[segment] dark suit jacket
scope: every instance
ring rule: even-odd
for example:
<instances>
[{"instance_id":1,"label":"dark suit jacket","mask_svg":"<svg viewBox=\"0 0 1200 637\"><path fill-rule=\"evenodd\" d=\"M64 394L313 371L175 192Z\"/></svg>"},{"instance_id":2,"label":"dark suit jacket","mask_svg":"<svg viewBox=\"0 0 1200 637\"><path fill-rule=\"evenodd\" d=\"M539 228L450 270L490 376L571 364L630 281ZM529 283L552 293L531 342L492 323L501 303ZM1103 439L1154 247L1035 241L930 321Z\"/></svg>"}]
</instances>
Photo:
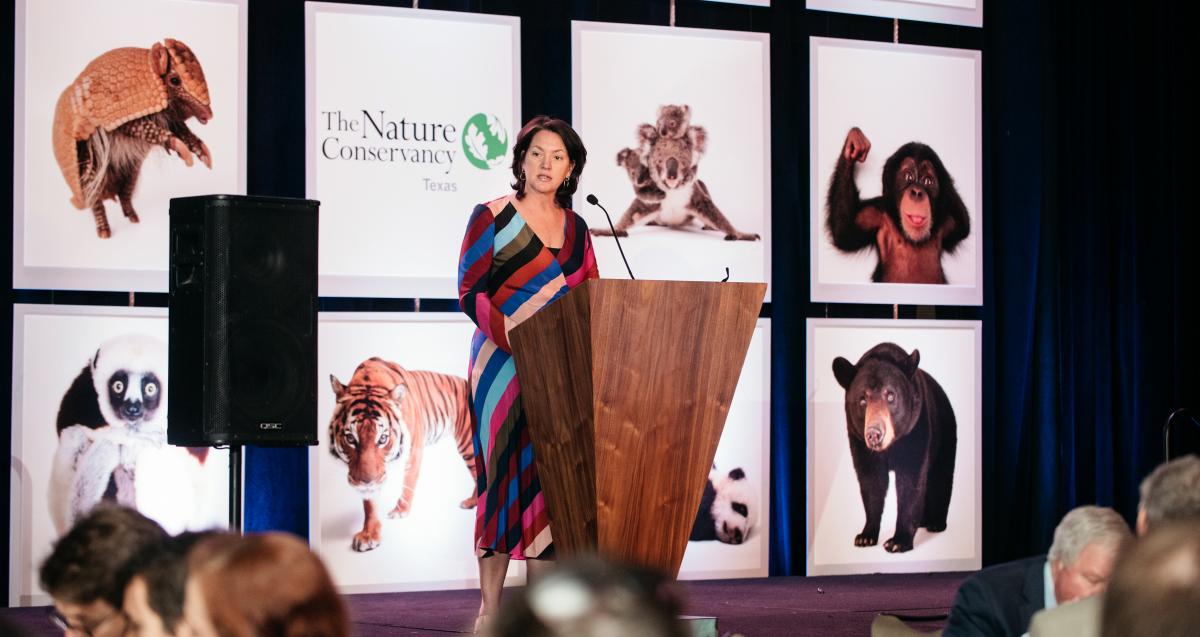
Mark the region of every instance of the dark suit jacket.
<instances>
[{"instance_id":1,"label":"dark suit jacket","mask_svg":"<svg viewBox=\"0 0 1200 637\"><path fill-rule=\"evenodd\" d=\"M969 636L1020 636L1027 631L1033 614L1044 608L1044 567L1047 557L1043 555L997 565L985 569L967 579L958 589L944 633L944 637Z\"/></svg>"}]
</instances>

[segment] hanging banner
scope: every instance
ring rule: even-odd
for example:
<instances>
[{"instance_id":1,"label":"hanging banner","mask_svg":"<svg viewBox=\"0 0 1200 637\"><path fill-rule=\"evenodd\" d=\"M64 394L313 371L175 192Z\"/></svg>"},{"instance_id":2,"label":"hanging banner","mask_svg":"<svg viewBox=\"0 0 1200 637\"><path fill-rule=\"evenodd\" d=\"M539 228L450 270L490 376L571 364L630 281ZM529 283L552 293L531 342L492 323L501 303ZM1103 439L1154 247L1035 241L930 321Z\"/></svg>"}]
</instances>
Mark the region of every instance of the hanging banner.
<instances>
[{"instance_id":1,"label":"hanging banner","mask_svg":"<svg viewBox=\"0 0 1200 637\"><path fill-rule=\"evenodd\" d=\"M982 136L981 53L974 51L818 38L812 38L810 46L810 219L811 299L816 302L982 305L983 296Z\"/></svg>"},{"instance_id":2,"label":"hanging banner","mask_svg":"<svg viewBox=\"0 0 1200 637\"><path fill-rule=\"evenodd\" d=\"M808 575L817 575L976 570L981 565L981 445L982 395L981 321L811 319L807 320L807 394Z\"/></svg>"},{"instance_id":3,"label":"hanging banner","mask_svg":"<svg viewBox=\"0 0 1200 637\"><path fill-rule=\"evenodd\" d=\"M166 442L170 389L167 365L167 309L16 305L14 309L11 488L9 517L11 523L9 605L47 605L51 600L38 584L38 570L56 539L102 500L135 507L171 533L224 527L228 520L228 452L220 449L174 447Z\"/></svg>"},{"instance_id":4,"label":"hanging banner","mask_svg":"<svg viewBox=\"0 0 1200 637\"><path fill-rule=\"evenodd\" d=\"M242 194L245 189L247 0L18 0L16 7L14 94L14 152L13 283L14 288L167 292L170 198L215 193Z\"/></svg>"},{"instance_id":5,"label":"hanging banner","mask_svg":"<svg viewBox=\"0 0 1200 637\"><path fill-rule=\"evenodd\" d=\"M320 295L329 296L456 298L458 254L472 208L511 191L511 147L520 125L519 19L512 17L400 8L308 2L306 10L307 197L321 201Z\"/></svg>"},{"instance_id":6,"label":"hanging banner","mask_svg":"<svg viewBox=\"0 0 1200 637\"><path fill-rule=\"evenodd\" d=\"M588 149L588 160L574 205L591 227L599 266L604 276L622 276L625 268L604 212L584 200L591 193L608 209L635 277L647 279L761 281L770 282L771 211L769 38L768 34L586 22L572 22L573 123Z\"/></svg>"}]
</instances>

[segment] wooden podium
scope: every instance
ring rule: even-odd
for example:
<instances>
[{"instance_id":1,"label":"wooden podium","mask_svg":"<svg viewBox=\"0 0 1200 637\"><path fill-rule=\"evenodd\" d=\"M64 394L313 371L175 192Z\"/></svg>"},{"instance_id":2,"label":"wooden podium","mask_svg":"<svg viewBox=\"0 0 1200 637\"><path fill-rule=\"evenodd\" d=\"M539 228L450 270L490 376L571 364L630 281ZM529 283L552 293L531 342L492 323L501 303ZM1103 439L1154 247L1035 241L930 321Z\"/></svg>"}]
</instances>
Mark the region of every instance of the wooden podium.
<instances>
[{"instance_id":1,"label":"wooden podium","mask_svg":"<svg viewBox=\"0 0 1200 637\"><path fill-rule=\"evenodd\" d=\"M723 283L597 279L580 286L510 331L510 338L557 553L562 556L593 552L628 563L656 568L674 578L679 568L766 289L765 283Z\"/></svg>"}]
</instances>

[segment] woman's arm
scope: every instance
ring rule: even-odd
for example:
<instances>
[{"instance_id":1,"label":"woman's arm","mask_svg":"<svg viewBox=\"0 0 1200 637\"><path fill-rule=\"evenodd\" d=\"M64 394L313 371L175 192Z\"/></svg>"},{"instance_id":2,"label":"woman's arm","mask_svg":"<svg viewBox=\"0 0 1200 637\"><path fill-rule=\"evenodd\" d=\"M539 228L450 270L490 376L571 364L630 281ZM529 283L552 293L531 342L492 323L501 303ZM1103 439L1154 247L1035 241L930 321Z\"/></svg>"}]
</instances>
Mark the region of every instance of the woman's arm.
<instances>
[{"instance_id":1,"label":"woman's arm","mask_svg":"<svg viewBox=\"0 0 1200 637\"><path fill-rule=\"evenodd\" d=\"M479 204L472 212L460 252L458 283L459 302L462 310L479 328L485 336L505 352L511 352L507 336L507 318L500 309L494 306L488 293L490 271L492 263L495 228L493 215L486 204Z\"/></svg>"}]
</instances>

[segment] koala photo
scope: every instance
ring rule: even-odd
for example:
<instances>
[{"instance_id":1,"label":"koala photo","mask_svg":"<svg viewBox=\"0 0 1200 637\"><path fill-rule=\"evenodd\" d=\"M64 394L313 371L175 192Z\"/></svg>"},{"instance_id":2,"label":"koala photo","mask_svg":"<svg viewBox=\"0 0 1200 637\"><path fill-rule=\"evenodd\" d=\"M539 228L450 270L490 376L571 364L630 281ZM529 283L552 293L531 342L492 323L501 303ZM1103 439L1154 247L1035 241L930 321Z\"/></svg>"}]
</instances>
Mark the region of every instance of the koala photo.
<instances>
[{"instance_id":1,"label":"koala photo","mask_svg":"<svg viewBox=\"0 0 1200 637\"><path fill-rule=\"evenodd\" d=\"M646 225L685 229L698 227L703 230L721 232L726 240L756 241L760 239L759 234L739 232L715 204L705 183L697 178L698 163L707 149L707 131L702 127L691 124L691 108L687 105L665 105L660 107L655 124L643 123L636 128L637 147L621 149L617 155L617 165L625 168L634 191L634 199L614 227L616 236L626 237L631 227ZM613 229L592 229L594 235L613 236Z\"/></svg>"},{"instance_id":2,"label":"koala photo","mask_svg":"<svg viewBox=\"0 0 1200 637\"><path fill-rule=\"evenodd\" d=\"M177 532L191 528L189 518L196 509L197 481L208 450L191 450L167 445L167 347L160 339L142 334L128 334L111 339L100 346L64 393L55 422L59 442L51 466L49 502L53 524L61 534L101 501L111 501L138 509L159 521L168 531Z\"/></svg>"},{"instance_id":3,"label":"koala photo","mask_svg":"<svg viewBox=\"0 0 1200 637\"><path fill-rule=\"evenodd\" d=\"M757 520L758 495L747 479L743 468L735 468L726 473L722 473L713 468L706 483L697 515L689 539L691 541L706 541L717 540L726 544L741 544L748 539Z\"/></svg>"}]
</instances>

